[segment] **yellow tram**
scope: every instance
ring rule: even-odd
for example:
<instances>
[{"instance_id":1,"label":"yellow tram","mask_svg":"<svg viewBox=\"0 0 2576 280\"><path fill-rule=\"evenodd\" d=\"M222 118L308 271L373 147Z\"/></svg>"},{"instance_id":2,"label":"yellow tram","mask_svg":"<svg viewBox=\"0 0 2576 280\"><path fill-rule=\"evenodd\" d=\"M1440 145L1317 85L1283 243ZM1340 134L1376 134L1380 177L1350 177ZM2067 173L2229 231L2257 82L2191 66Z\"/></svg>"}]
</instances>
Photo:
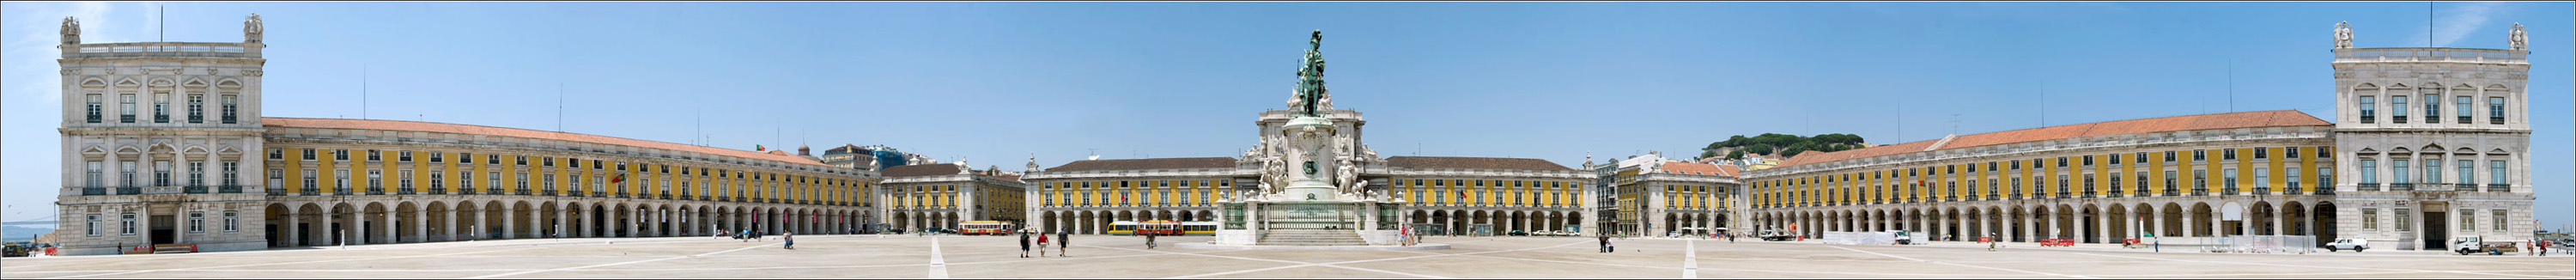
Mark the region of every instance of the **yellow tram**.
<instances>
[{"instance_id":1,"label":"yellow tram","mask_svg":"<svg viewBox=\"0 0 2576 280\"><path fill-rule=\"evenodd\" d=\"M1130 221L1118 221L1112 222L1107 233L1111 235L1136 235L1141 229L1145 233L1152 233L1165 236L1178 235L1213 236L1219 223L1211 221L1180 222L1165 220L1153 220L1144 222Z\"/></svg>"}]
</instances>

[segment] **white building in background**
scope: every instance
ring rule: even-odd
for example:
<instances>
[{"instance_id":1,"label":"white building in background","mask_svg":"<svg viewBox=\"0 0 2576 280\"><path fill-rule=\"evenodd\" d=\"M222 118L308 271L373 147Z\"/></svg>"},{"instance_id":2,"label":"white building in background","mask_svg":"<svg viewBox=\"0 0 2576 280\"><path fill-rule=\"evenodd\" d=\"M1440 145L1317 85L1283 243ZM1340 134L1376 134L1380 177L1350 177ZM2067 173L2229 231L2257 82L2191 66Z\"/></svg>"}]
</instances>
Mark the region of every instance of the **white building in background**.
<instances>
[{"instance_id":1,"label":"white building in background","mask_svg":"<svg viewBox=\"0 0 2576 280\"><path fill-rule=\"evenodd\" d=\"M2487 241L2529 241L2534 228L2529 149L2531 130L2526 106L2529 64L2524 31L2517 23L2510 32L2508 49L2438 48L2352 48L2350 30L2343 24L2337 24L2333 66L2336 85L2335 157L2340 169L2354 171L2337 174L2342 206L2340 231L2354 237L2369 238L2374 248L2447 248L2453 237L2482 237Z\"/></svg>"}]
</instances>

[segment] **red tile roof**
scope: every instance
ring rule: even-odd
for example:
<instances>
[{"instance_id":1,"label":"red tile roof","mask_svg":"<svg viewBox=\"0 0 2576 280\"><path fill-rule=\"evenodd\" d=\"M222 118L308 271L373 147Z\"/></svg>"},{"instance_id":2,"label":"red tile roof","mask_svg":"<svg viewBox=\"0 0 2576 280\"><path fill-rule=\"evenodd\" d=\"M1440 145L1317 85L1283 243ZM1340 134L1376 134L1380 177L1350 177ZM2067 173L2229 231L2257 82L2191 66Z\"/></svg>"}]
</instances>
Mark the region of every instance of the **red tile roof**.
<instances>
[{"instance_id":1,"label":"red tile roof","mask_svg":"<svg viewBox=\"0 0 2576 280\"><path fill-rule=\"evenodd\" d=\"M1430 169L1434 168L1465 169L1529 170L1550 171L1575 170L1548 161L1539 159L1511 158L1457 157L1407 156L1386 157L1388 167Z\"/></svg>"},{"instance_id":2,"label":"red tile roof","mask_svg":"<svg viewBox=\"0 0 2576 280\"><path fill-rule=\"evenodd\" d=\"M1994 132L1957 136L1940 146L1938 150L2109 135L2195 130L2239 128L2299 126L2330 126L2332 123L2295 110L2275 110L2178 116L2098 122ZM1782 167L1898 154L1923 151L1940 140L1935 139L1828 153L1807 152L1784 161Z\"/></svg>"},{"instance_id":3,"label":"red tile roof","mask_svg":"<svg viewBox=\"0 0 2576 280\"><path fill-rule=\"evenodd\" d=\"M691 152L738 157L759 160L768 160L799 164L826 166L820 162L790 154L767 153L663 142L593 135L474 125L390 120L262 117L263 127L296 128L353 129L407 131L514 137L578 142Z\"/></svg>"},{"instance_id":4,"label":"red tile roof","mask_svg":"<svg viewBox=\"0 0 2576 280\"><path fill-rule=\"evenodd\" d=\"M1702 163L1684 162L1677 162L1667 162L1662 165L1662 171L1666 173L1717 176L1727 176L1731 177L1737 175L1736 167L1728 165L1719 165Z\"/></svg>"},{"instance_id":5,"label":"red tile roof","mask_svg":"<svg viewBox=\"0 0 2576 280\"><path fill-rule=\"evenodd\" d=\"M1200 169L1221 168L1228 169L1236 167L1234 158L1228 157L1200 157L1198 158L1158 158L1136 159L1088 160L1076 161L1044 170L1048 172L1099 171L1103 170L1142 170L1165 169Z\"/></svg>"},{"instance_id":6,"label":"red tile roof","mask_svg":"<svg viewBox=\"0 0 2576 280\"><path fill-rule=\"evenodd\" d=\"M957 165L953 164L944 163L942 164L922 164L888 167L881 172L882 175L889 178L896 177L932 176L953 175L961 174Z\"/></svg>"}]
</instances>

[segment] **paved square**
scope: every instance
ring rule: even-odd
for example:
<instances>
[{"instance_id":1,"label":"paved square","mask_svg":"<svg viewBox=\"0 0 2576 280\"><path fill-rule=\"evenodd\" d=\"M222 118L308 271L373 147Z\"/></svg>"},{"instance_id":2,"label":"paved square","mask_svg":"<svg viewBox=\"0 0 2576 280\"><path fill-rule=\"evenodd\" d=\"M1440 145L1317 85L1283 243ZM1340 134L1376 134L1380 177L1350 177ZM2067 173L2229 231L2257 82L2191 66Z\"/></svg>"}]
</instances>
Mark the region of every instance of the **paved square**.
<instances>
[{"instance_id":1,"label":"paved square","mask_svg":"<svg viewBox=\"0 0 2576 280\"><path fill-rule=\"evenodd\" d=\"M1454 244L1455 249L1432 251L1246 250L1145 249L1140 237L1076 236L1069 257L1019 258L1015 237L802 236L796 250L782 249L776 239L751 242L704 238L551 239L380 245L188 254L11 258L0 264L0 278L638 278L1540 278L2411 278L2576 278L2576 257L2462 256L2425 252L2324 253L2300 255L2157 253L2115 249L2009 247L1993 253L1971 243L1900 246L1825 245L1807 242L1641 239L1619 240L1616 253L1597 253L1593 239L1536 237L1432 237L1425 242ZM1169 237L1163 242L1204 242L1208 237Z\"/></svg>"}]
</instances>

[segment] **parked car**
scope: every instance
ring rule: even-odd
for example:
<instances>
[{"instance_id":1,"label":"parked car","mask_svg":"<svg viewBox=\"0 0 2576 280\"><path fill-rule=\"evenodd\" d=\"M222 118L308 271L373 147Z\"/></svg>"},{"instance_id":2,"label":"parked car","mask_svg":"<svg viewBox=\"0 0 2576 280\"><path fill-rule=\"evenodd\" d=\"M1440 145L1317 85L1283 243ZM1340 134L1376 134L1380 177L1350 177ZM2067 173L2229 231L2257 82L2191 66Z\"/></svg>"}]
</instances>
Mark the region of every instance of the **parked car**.
<instances>
[{"instance_id":1,"label":"parked car","mask_svg":"<svg viewBox=\"0 0 2576 280\"><path fill-rule=\"evenodd\" d=\"M0 245L0 253L0 257L24 257L29 255L29 251L35 249L18 243L9 243L4 245Z\"/></svg>"},{"instance_id":2,"label":"parked car","mask_svg":"<svg viewBox=\"0 0 2576 280\"><path fill-rule=\"evenodd\" d=\"M1509 236L1526 236L1528 235L1525 231L1519 230L1513 230L1506 233Z\"/></svg>"},{"instance_id":3,"label":"parked car","mask_svg":"<svg viewBox=\"0 0 2576 280\"><path fill-rule=\"evenodd\" d=\"M2338 252L2341 250L2353 250L2357 252L2361 252L2369 248L2366 241L2360 239L2350 238L2342 238L2324 246L2331 252Z\"/></svg>"}]
</instances>

